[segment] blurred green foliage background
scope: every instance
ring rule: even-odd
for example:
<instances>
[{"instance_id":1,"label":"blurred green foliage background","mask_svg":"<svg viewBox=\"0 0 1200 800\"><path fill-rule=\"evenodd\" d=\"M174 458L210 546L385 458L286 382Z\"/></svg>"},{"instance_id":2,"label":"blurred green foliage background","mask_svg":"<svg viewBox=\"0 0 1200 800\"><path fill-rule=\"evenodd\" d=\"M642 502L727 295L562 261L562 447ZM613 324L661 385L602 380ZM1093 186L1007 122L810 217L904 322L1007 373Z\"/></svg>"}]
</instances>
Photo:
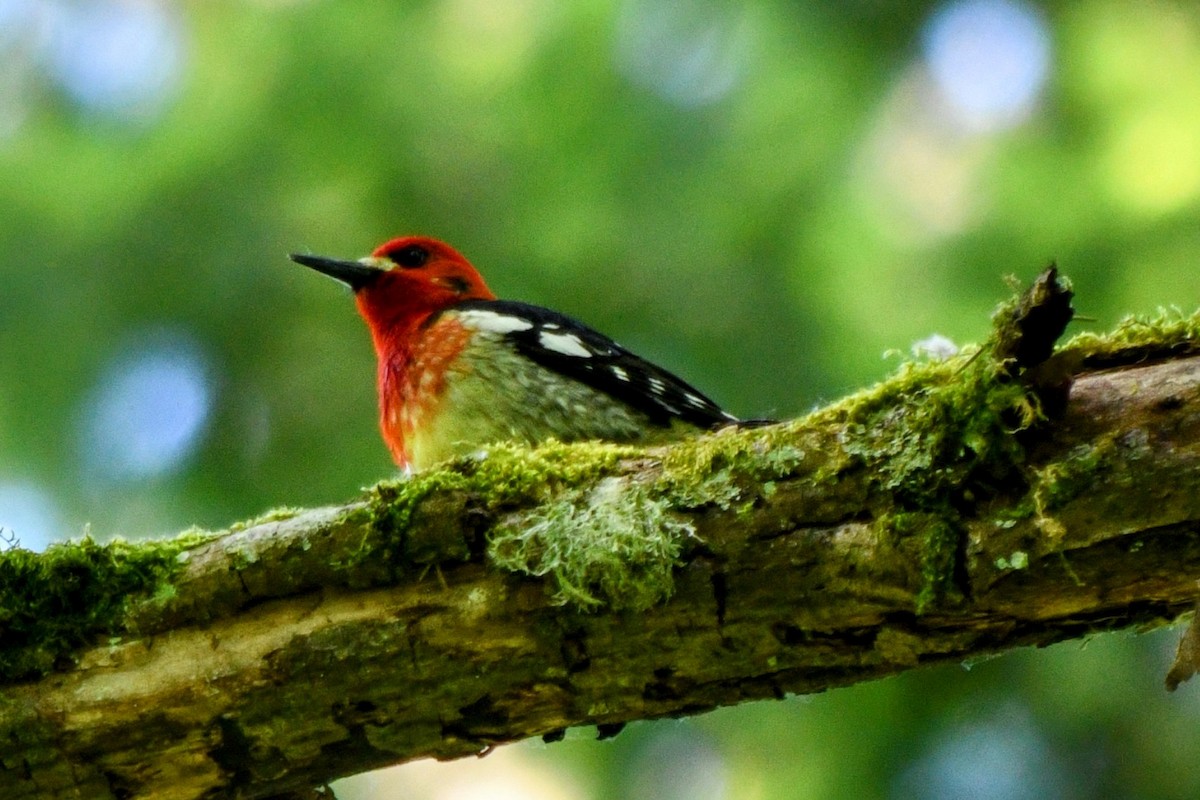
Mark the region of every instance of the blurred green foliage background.
<instances>
[{"instance_id":1,"label":"blurred green foliage background","mask_svg":"<svg viewBox=\"0 0 1200 800\"><path fill-rule=\"evenodd\" d=\"M157 2L0 0L0 526L30 547L54 537L167 534L193 524L216 528L274 506L336 503L394 470L375 430L373 355L348 293L285 259L292 250L356 258L393 235L420 232L449 240L477 264L500 295L566 310L684 376L740 415L792 416L884 376L912 344L937 332L960 342L981 339L1007 273L1027 279L1054 258L1075 283L1078 309L1107 329L1125 312L1200 305L1200 10L1174 2L963 0L941 3L500 0ZM1200 795L1200 707L1192 685L1169 697L1160 689L1175 634L1108 636L1005 657L971 669L939 668L825 695L725 710L689 721L638 724L605 744L574 731L563 744L513 746L476 764L414 765L341 783L341 797L984 798L1184 797Z\"/></svg>"}]
</instances>

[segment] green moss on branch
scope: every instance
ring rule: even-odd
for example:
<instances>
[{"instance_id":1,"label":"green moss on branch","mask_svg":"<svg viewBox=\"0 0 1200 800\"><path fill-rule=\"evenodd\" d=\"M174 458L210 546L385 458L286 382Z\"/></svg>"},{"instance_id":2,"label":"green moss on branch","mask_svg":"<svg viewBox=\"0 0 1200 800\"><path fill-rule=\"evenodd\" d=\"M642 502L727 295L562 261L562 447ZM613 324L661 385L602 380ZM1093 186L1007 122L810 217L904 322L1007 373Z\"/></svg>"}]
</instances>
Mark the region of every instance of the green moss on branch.
<instances>
[{"instance_id":1,"label":"green moss on branch","mask_svg":"<svg viewBox=\"0 0 1200 800\"><path fill-rule=\"evenodd\" d=\"M125 635L124 618L132 602L170 595L172 578L180 568L179 554L205 541L210 535L194 532L164 541L127 542L119 539L101 544L89 538L54 544L41 554L15 547L0 554L0 679L6 682L37 676L50 671L78 647L91 643L98 635Z\"/></svg>"},{"instance_id":2,"label":"green moss on branch","mask_svg":"<svg viewBox=\"0 0 1200 800\"><path fill-rule=\"evenodd\" d=\"M1072 355L1086 367L1097 368L1142 362L1154 359L1180 356L1200 352L1200 310L1186 315L1178 309L1159 309L1157 313L1150 315L1130 315L1123 318L1112 332L1103 333L1087 332L1073 337L1062 346L1061 351L1064 355Z\"/></svg>"}]
</instances>

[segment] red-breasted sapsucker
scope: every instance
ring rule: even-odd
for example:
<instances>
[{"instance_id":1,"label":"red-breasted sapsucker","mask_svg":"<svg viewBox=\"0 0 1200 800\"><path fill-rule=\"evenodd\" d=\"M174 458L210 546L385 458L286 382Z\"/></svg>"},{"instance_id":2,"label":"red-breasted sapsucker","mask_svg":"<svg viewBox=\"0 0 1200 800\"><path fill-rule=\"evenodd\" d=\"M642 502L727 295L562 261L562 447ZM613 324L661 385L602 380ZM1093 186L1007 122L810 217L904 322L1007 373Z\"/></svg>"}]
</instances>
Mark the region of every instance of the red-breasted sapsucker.
<instances>
[{"instance_id":1,"label":"red-breasted sapsucker","mask_svg":"<svg viewBox=\"0 0 1200 800\"><path fill-rule=\"evenodd\" d=\"M291 259L349 285L371 332L378 360L378 386L382 435L398 465L412 471L504 439L536 443L553 437L561 441L596 439L625 442L654 442L739 421L695 388L569 317L538 306L496 299L474 267L450 245L425 237L401 237L381 245L369 256L353 262L293 253Z\"/></svg>"}]
</instances>

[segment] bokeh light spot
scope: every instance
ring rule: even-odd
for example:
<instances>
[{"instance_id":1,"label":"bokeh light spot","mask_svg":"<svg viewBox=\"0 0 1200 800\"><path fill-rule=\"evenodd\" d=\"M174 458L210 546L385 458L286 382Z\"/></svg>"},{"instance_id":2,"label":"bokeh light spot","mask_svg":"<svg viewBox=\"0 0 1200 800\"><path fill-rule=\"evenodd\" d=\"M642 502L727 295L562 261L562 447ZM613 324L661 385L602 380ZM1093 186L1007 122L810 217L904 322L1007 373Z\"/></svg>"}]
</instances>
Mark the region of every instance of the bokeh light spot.
<instances>
[{"instance_id":1,"label":"bokeh light spot","mask_svg":"<svg viewBox=\"0 0 1200 800\"><path fill-rule=\"evenodd\" d=\"M1061 779L1061 765L1056 763L1048 744L1028 710L1014 704L997 710L983 719L945 730L932 747L911 769L902 775L893 797L922 797L931 800L957 800L962 797L977 800L1049 800L1066 796Z\"/></svg>"},{"instance_id":2,"label":"bokeh light spot","mask_svg":"<svg viewBox=\"0 0 1200 800\"><path fill-rule=\"evenodd\" d=\"M666 0L629 0L623 8L618 23L615 58L618 68L634 83L652 91L667 101L683 107L703 106L718 101L736 87L744 75L751 36L750 21L744 7L697 0L674 2Z\"/></svg>"},{"instance_id":3,"label":"bokeh light spot","mask_svg":"<svg viewBox=\"0 0 1200 800\"><path fill-rule=\"evenodd\" d=\"M196 448L209 415L211 404L211 388L205 361L194 341L175 332L157 331L141 337L139 342L123 349L104 371L87 405L82 439L84 462L91 476L106 481L136 480L160 476L175 471Z\"/></svg>"},{"instance_id":4,"label":"bokeh light spot","mask_svg":"<svg viewBox=\"0 0 1200 800\"><path fill-rule=\"evenodd\" d=\"M0 530L4 531L0 537L0 552L15 544L28 550L41 551L52 541L64 537L63 522L51 495L33 482L21 480L0 481Z\"/></svg>"},{"instance_id":5,"label":"bokeh light spot","mask_svg":"<svg viewBox=\"0 0 1200 800\"><path fill-rule=\"evenodd\" d=\"M729 796L728 769L723 755L710 738L695 727L688 726L677 728L656 728L656 735L630 765L628 797L670 800L720 800Z\"/></svg>"},{"instance_id":6,"label":"bokeh light spot","mask_svg":"<svg viewBox=\"0 0 1200 800\"><path fill-rule=\"evenodd\" d=\"M876 216L875 226L898 243L919 244L954 236L978 223L988 200L978 178L981 166L986 164L992 151L991 138L965 134L960 125L948 124L946 103L932 83L928 70L914 66L898 77L890 94L881 105L869 135L863 143L856 177L859 191Z\"/></svg>"},{"instance_id":7,"label":"bokeh light spot","mask_svg":"<svg viewBox=\"0 0 1200 800\"><path fill-rule=\"evenodd\" d=\"M1171 212L1200 195L1200 140L1192 109L1175 113L1169 110L1146 112L1132 116L1117 132L1108 153L1109 172L1113 194L1130 210L1151 215Z\"/></svg>"},{"instance_id":8,"label":"bokeh light spot","mask_svg":"<svg viewBox=\"0 0 1200 800\"><path fill-rule=\"evenodd\" d=\"M936 85L959 122L973 129L985 131L1009 127L1024 119L1040 95L1049 69L1051 49L1049 33L1042 15L1031 7L1011 0L965 0L941 6L929 19L922 38L924 59Z\"/></svg>"},{"instance_id":9,"label":"bokeh light spot","mask_svg":"<svg viewBox=\"0 0 1200 800\"><path fill-rule=\"evenodd\" d=\"M455 80L457 89L461 92L490 94L496 92L499 86L511 83L523 75L536 53L536 46L546 31L553 28L560 15L561 8L549 0L514 0L501 4L485 0L444 0L438 5L439 21L434 34L438 38L434 50L440 63L447 67L446 76Z\"/></svg>"},{"instance_id":10,"label":"bokeh light spot","mask_svg":"<svg viewBox=\"0 0 1200 800\"><path fill-rule=\"evenodd\" d=\"M486 762L475 759L440 762L427 759L342 779L332 785L337 797L346 800L373 800L377 798L421 798L425 800L571 800L589 795L580 786L574 785L567 770L552 768L529 757L530 744L502 747L490 754Z\"/></svg>"},{"instance_id":11,"label":"bokeh light spot","mask_svg":"<svg viewBox=\"0 0 1200 800\"><path fill-rule=\"evenodd\" d=\"M157 110L174 91L181 73L183 44L180 25L165 5L123 2L91 2L65 6L48 53L51 73L73 99L85 109L127 116L137 116Z\"/></svg>"}]
</instances>

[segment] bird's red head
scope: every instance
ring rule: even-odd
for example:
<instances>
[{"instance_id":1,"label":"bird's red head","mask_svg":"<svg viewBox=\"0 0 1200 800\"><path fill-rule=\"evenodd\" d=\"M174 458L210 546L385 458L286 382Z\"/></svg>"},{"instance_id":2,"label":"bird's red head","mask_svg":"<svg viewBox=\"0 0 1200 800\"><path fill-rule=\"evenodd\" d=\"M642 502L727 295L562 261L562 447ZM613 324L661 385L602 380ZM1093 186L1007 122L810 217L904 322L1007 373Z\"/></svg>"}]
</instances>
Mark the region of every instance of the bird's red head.
<instances>
[{"instance_id":1,"label":"bird's red head","mask_svg":"<svg viewBox=\"0 0 1200 800\"><path fill-rule=\"evenodd\" d=\"M496 299L478 272L457 250L442 242L428 237L409 236L392 239L376 248L368 259L362 260L377 269L377 274L356 292L356 301L360 312L372 329L404 328L421 323L430 315L461 301L471 299Z\"/></svg>"},{"instance_id":2,"label":"bird's red head","mask_svg":"<svg viewBox=\"0 0 1200 800\"><path fill-rule=\"evenodd\" d=\"M345 261L305 255L292 255L293 260L322 272L346 284L354 291L360 312L377 338L390 332L410 331L434 314L461 301L471 299L495 299L480 274L457 250L442 242L428 237L407 236L393 239L377 247L371 255L357 261Z\"/></svg>"}]
</instances>

